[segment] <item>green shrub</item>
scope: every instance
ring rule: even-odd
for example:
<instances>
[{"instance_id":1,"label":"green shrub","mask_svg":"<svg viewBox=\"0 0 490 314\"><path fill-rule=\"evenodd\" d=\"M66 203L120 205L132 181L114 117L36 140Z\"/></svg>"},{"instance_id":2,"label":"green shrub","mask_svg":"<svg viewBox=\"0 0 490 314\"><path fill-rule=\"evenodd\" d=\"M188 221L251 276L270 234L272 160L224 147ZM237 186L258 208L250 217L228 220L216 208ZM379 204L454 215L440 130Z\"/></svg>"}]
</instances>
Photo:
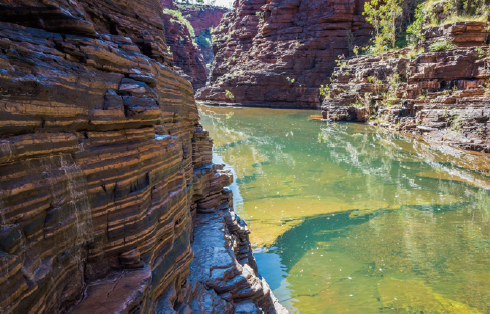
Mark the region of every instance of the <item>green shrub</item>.
<instances>
[{"instance_id":1,"label":"green shrub","mask_svg":"<svg viewBox=\"0 0 490 314\"><path fill-rule=\"evenodd\" d=\"M425 39L422 34L422 30L427 20L431 21L435 20L435 15L432 11L433 6L428 6L424 3L419 4L415 10L414 21L412 24L407 27L407 33L410 34L410 41L413 43L417 43L417 41L424 41Z\"/></svg>"},{"instance_id":2,"label":"green shrub","mask_svg":"<svg viewBox=\"0 0 490 314\"><path fill-rule=\"evenodd\" d=\"M485 57L485 53L483 49L479 47L480 48L476 48L475 51L477 52L479 60L480 59L482 58Z\"/></svg>"},{"instance_id":3,"label":"green shrub","mask_svg":"<svg viewBox=\"0 0 490 314\"><path fill-rule=\"evenodd\" d=\"M330 99L331 95L331 93L330 89L328 85L321 85L319 90L320 94L320 96L324 99L322 100L329 99Z\"/></svg>"},{"instance_id":4,"label":"green shrub","mask_svg":"<svg viewBox=\"0 0 490 314\"><path fill-rule=\"evenodd\" d=\"M432 52L436 52L443 51L456 48L456 46L451 42L453 41L443 40L442 41L438 41L433 43L429 46L429 50Z\"/></svg>"},{"instance_id":5,"label":"green shrub","mask_svg":"<svg viewBox=\"0 0 490 314\"><path fill-rule=\"evenodd\" d=\"M233 93L228 90L226 90L225 93L226 97L233 101L235 97Z\"/></svg>"},{"instance_id":6,"label":"green shrub","mask_svg":"<svg viewBox=\"0 0 490 314\"><path fill-rule=\"evenodd\" d=\"M259 17L259 22L263 22L264 20L264 16L263 18L262 12L258 11L254 14L258 17Z\"/></svg>"},{"instance_id":7,"label":"green shrub","mask_svg":"<svg viewBox=\"0 0 490 314\"><path fill-rule=\"evenodd\" d=\"M346 61L345 63L345 58L344 54L340 55L339 55L337 60L335 60L335 64L336 63L338 67L346 67L347 65Z\"/></svg>"},{"instance_id":8,"label":"green shrub","mask_svg":"<svg viewBox=\"0 0 490 314\"><path fill-rule=\"evenodd\" d=\"M197 44L202 47L209 48L212 46L211 38L203 36L198 36L200 37L196 37L195 40L196 44Z\"/></svg>"},{"instance_id":9,"label":"green shrub","mask_svg":"<svg viewBox=\"0 0 490 314\"><path fill-rule=\"evenodd\" d=\"M182 14L183 13L178 10L164 9L164 12L169 14L177 21L186 26L192 38L196 37L195 36L195 32L194 29L190 23Z\"/></svg>"}]
</instances>

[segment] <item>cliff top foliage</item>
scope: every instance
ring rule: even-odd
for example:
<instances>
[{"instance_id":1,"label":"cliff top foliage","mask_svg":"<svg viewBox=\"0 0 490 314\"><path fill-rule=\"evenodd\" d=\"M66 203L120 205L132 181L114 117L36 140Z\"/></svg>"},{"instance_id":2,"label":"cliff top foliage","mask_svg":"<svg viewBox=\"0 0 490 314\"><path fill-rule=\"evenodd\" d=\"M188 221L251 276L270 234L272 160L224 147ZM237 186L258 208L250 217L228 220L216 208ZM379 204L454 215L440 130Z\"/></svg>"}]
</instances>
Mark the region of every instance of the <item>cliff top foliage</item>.
<instances>
[{"instance_id":1,"label":"cliff top foliage","mask_svg":"<svg viewBox=\"0 0 490 314\"><path fill-rule=\"evenodd\" d=\"M229 0L178 0L174 1L177 6L182 7L191 7L195 9L203 9L214 8L229 9L232 4L233 1Z\"/></svg>"},{"instance_id":2,"label":"cliff top foliage","mask_svg":"<svg viewBox=\"0 0 490 314\"><path fill-rule=\"evenodd\" d=\"M216 4L214 3L195 3L177 2L176 5L180 10L192 9L197 10L204 11L202 10L217 9L222 9L229 10L229 8L225 6Z\"/></svg>"},{"instance_id":3,"label":"cliff top foliage","mask_svg":"<svg viewBox=\"0 0 490 314\"><path fill-rule=\"evenodd\" d=\"M193 27L189 21L183 16L181 11L177 10L168 9L164 9L164 12L170 14L174 19L174 21L177 21L186 26L192 38L196 37L195 36L195 31Z\"/></svg>"},{"instance_id":4,"label":"cliff top foliage","mask_svg":"<svg viewBox=\"0 0 490 314\"><path fill-rule=\"evenodd\" d=\"M466 21L487 21L490 11L490 0L411 0L407 1L399 0L372 0L365 3L364 12L366 19L374 27L373 38L370 46L364 48L365 52L369 54L376 54L412 45L425 40L422 30L428 27L442 25L450 23Z\"/></svg>"}]
</instances>

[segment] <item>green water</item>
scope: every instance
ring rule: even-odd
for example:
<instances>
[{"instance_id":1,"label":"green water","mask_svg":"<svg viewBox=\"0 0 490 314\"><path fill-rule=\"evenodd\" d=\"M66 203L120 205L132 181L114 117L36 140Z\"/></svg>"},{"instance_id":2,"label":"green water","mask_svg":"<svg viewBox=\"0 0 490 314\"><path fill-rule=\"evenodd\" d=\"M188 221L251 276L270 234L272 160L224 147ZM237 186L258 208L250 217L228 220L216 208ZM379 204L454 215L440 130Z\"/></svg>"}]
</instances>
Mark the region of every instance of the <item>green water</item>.
<instances>
[{"instance_id":1,"label":"green water","mask_svg":"<svg viewBox=\"0 0 490 314\"><path fill-rule=\"evenodd\" d=\"M490 313L490 177L484 174L490 169L490 156L469 154L453 149L432 146L420 141L391 134L367 125L342 123L329 124L308 120L309 116L320 112L309 111L239 108L200 107L203 125L215 140L214 161L227 163L235 174L234 195L236 211L249 225L255 255L262 276L266 278L278 299L293 313Z\"/></svg>"}]
</instances>

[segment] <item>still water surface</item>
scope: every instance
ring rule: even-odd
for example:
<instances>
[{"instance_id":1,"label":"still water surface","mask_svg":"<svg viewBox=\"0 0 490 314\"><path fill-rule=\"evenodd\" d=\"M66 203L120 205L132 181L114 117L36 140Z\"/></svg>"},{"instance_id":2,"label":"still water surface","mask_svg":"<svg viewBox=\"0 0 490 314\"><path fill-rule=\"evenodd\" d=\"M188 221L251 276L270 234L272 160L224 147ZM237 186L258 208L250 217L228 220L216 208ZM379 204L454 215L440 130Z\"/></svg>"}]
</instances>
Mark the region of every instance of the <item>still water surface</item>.
<instances>
[{"instance_id":1,"label":"still water surface","mask_svg":"<svg viewBox=\"0 0 490 314\"><path fill-rule=\"evenodd\" d=\"M233 187L236 211L249 225L254 252L262 276L266 278L278 299L293 313L490 313L490 156L466 153L452 149L430 146L423 142L391 134L367 125L350 123L328 124L308 119L315 111L207 107L201 106L201 122L215 140L214 161L228 164L235 176Z\"/></svg>"}]
</instances>

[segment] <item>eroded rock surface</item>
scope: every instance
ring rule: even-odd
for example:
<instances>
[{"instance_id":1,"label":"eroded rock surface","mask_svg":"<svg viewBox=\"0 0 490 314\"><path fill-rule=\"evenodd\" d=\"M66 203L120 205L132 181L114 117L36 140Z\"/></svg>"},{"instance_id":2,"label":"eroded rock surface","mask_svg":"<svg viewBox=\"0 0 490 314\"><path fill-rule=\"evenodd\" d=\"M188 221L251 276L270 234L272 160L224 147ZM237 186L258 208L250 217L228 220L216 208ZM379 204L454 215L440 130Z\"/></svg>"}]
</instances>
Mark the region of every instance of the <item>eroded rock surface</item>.
<instances>
[{"instance_id":1,"label":"eroded rock surface","mask_svg":"<svg viewBox=\"0 0 490 314\"><path fill-rule=\"evenodd\" d=\"M239 103L244 105L253 106L312 108L320 108L319 86L326 83L325 76L333 71L337 57L342 54L349 55L349 48L356 44L360 45L370 38L371 29L362 16L364 0L339 0L323 1L311 0L301 1L279 0L241 0L235 2L233 11L225 14L214 35L213 49L215 53L215 60L208 86L196 92L196 99L211 102Z\"/></svg>"},{"instance_id":2,"label":"eroded rock surface","mask_svg":"<svg viewBox=\"0 0 490 314\"><path fill-rule=\"evenodd\" d=\"M443 143L464 149L490 153L490 138L488 124L490 113L490 56L487 47L453 49L448 51L425 53L410 56L409 50L375 56L365 56L348 60L345 66L336 69L330 89L331 96L322 103L323 119L368 122L384 127L420 136L429 141Z\"/></svg>"},{"instance_id":3,"label":"eroded rock surface","mask_svg":"<svg viewBox=\"0 0 490 314\"><path fill-rule=\"evenodd\" d=\"M194 252L200 254L199 240L191 247L194 232L207 236L205 230L193 227L200 220L198 212L232 217L230 194L223 187L231 182L228 174L212 163L212 141L200 125L191 84L169 66L173 63L164 39L163 14L159 0L147 0L129 3L125 1L71 1L1 0L1 4L19 20L0 14L0 308L2 313L173 313L193 307L195 302L213 293L202 281L187 278L200 278L200 273L189 268ZM247 296L238 290L217 291L215 301L231 312L238 311L245 304L268 312L274 299L263 284ZM239 263L236 272L252 282L257 276L252 257L245 261L241 253L247 251L244 233L227 224L223 231L224 239L238 239L228 249Z\"/></svg>"}]
</instances>

